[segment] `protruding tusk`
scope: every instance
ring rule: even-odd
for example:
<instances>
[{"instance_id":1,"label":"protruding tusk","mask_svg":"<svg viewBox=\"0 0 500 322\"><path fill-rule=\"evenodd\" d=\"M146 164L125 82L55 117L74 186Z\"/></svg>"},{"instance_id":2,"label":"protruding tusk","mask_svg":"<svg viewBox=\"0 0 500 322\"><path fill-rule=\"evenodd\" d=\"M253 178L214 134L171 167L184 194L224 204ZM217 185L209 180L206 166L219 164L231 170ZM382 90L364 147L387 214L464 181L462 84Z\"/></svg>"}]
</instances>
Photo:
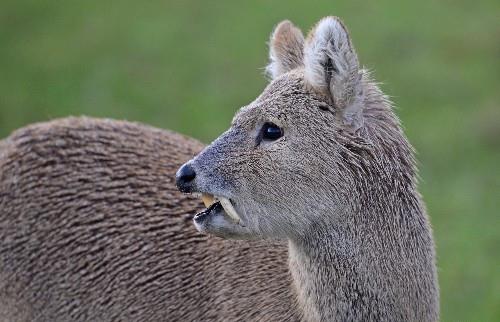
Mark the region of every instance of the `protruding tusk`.
<instances>
[{"instance_id":1,"label":"protruding tusk","mask_svg":"<svg viewBox=\"0 0 500 322\"><path fill-rule=\"evenodd\" d=\"M231 202L227 198L219 197L219 200L222 206L228 215L232 218L238 223L240 220L240 218L238 214L234 208Z\"/></svg>"}]
</instances>

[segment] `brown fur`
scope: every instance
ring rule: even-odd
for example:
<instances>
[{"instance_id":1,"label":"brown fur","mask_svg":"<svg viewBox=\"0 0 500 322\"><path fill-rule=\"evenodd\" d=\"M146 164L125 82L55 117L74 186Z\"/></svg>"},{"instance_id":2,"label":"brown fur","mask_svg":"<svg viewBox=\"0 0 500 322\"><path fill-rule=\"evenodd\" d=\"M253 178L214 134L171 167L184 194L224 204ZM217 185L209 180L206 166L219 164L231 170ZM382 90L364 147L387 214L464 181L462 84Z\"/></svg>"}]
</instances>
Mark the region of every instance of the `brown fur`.
<instances>
[{"instance_id":1,"label":"brown fur","mask_svg":"<svg viewBox=\"0 0 500 322\"><path fill-rule=\"evenodd\" d=\"M271 43L273 80L256 100L238 112L228 130L201 152L202 145L179 135L129 123L86 119L70 119L32 126L18 131L0 145L0 313L8 321L126 320L137 321L177 320L344 321L437 321L439 314L439 298L432 231L417 187L417 173L412 149L389 102L360 64L345 27L336 17L327 17L319 22L302 48L297 45L301 36L288 21L275 30ZM229 239L254 239L243 242L208 238L193 231L190 214L201 208L199 201L177 193L173 186L174 169L198 153L189 163L196 172L193 190L230 198L242 221L233 221L223 210L196 224L200 231ZM271 122L282 128L284 135L275 141L263 141L260 134L264 124ZM277 237L280 241L257 241Z\"/></svg>"},{"instance_id":2,"label":"brown fur","mask_svg":"<svg viewBox=\"0 0 500 322\"><path fill-rule=\"evenodd\" d=\"M412 148L405 136L389 101L366 71L360 68L357 55L344 25L337 17L326 17L315 26L303 47L304 62L275 76L260 96L237 113L229 129L187 164L197 175L190 184L191 191L213 194L230 200L241 220L235 222L220 207L195 222L199 231L229 239L280 238L289 242L290 267L303 318L308 321L437 321L439 314L439 299L432 234L425 208L417 189L417 172ZM266 127L270 122L281 129L282 137L268 140L263 139Z\"/></svg>"},{"instance_id":3,"label":"brown fur","mask_svg":"<svg viewBox=\"0 0 500 322\"><path fill-rule=\"evenodd\" d=\"M133 123L85 118L69 118L33 125L17 131L0 145L0 321L272 321L297 320L293 296L289 289L291 281L287 267L287 248L283 243L253 242L232 242L200 235L192 225L192 214L202 208L199 200L179 193L173 183L176 168L203 148L197 141L172 133Z\"/></svg>"}]
</instances>

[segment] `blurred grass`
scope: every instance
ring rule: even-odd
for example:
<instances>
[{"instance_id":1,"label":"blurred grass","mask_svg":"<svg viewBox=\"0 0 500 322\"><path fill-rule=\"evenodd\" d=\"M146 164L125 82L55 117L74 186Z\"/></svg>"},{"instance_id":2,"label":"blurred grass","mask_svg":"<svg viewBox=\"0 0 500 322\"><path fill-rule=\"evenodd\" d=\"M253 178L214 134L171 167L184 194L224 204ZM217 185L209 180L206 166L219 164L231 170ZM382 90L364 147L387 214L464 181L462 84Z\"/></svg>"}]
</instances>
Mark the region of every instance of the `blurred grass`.
<instances>
[{"instance_id":1,"label":"blurred grass","mask_svg":"<svg viewBox=\"0 0 500 322\"><path fill-rule=\"evenodd\" d=\"M376 1L254 1L250 2L222 1L109 1L3 0L0 4L0 138L28 123L69 115L89 115L139 121L182 132L208 142L225 129L237 108L253 100L267 83L261 73L267 59L266 41L273 26L282 19L289 18L306 31L322 16L333 14L342 17L349 27L362 62L371 69L387 94L392 96L409 137L418 151L422 179L421 188L433 223L437 245L443 321L500 321L500 219L499 214L500 184L500 1Z\"/></svg>"}]
</instances>

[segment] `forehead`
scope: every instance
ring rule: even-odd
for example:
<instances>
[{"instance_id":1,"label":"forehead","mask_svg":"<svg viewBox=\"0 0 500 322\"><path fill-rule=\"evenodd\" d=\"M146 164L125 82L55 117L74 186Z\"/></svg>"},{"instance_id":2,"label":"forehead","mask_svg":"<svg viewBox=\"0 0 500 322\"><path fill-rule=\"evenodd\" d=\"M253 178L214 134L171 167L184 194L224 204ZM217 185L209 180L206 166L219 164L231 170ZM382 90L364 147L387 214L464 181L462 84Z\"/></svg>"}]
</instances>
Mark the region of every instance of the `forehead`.
<instances>
[{"instance_id":1,"label":"forehead","mask_svg":"<svg viewBox=\"0 0 500 322\"><path fill-rule=\"evenodd\" d=\"M304 82L303 73L295 71L283 75L271 82L257 99L248 105L240 109L233 119L233 123L244 123L253 119L259 118L263 118L271 116L278 119L287 118L288 115L300 113L307 113L308 106L317 105L312 102L317 100L316 95L307 89Z\"/></svg>"}]
</instances>

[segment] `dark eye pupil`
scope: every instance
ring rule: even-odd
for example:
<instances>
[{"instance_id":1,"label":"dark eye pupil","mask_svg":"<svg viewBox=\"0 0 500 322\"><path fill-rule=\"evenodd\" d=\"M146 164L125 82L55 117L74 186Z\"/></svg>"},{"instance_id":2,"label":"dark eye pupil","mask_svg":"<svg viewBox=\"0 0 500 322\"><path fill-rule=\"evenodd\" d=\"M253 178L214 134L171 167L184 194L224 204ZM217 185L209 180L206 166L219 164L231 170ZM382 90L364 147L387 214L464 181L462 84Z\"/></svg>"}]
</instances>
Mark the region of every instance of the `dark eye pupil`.
<instances>
[{"instance_id":1,"label":"dark eye pupil","mask_svg":"<svg viewBox=\"0 0 500 322\"><path fill-rule=\"evenodd\" d=\"M281 128L276 125L272 123L265 123L263 127L263 139L266 140L276 140L282 136L283 136L283 132Z\"/></svg>"}]
</instances>

